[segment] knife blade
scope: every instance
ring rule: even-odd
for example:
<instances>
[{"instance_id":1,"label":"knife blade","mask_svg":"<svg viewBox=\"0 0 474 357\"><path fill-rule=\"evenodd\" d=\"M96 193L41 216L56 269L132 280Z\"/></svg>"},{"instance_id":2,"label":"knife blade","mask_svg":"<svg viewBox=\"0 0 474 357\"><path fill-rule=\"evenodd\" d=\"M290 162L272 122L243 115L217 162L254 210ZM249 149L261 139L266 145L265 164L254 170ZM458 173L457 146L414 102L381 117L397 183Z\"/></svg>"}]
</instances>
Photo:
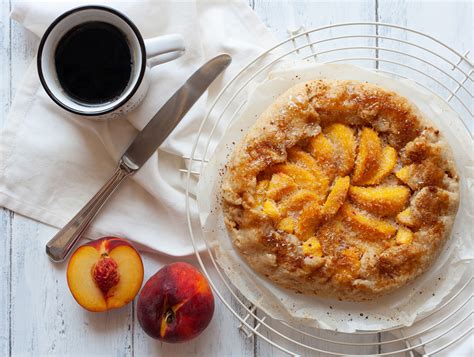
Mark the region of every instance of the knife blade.
<instances>
[{"instance_id":1,"label":"knife blade","mask_svg":"<svg viewBox=\"0 0 474 357\"><path fill-rule=\"evenodd\" d=\"M162 143L194 104L201 96L213 81L231 62L231 57L225 53L212 59L205 64L188 79L184 84L166 103L149 122L137 136L121 158L131 170L136 170L140 168Z\"/></svg>"},{"instance_id":2,"label":"knife blade","mask_svg":"<svg viewBox=\"0 0 474 357\"><path fill-rule=\"evenodd\" d=\"M116 170L112 176L96 194L46 245L46 252L52 261L57 262L63 261L78 241L83 233L108 199L122 183L127 178L139 169L165 140L193 105L201 96L215 79L227 68L231 61L231 57L226 54L221 54L206 63L196 71L172 97L168 100L139 133L123 155Z\"/></svg>"}]
</instances>

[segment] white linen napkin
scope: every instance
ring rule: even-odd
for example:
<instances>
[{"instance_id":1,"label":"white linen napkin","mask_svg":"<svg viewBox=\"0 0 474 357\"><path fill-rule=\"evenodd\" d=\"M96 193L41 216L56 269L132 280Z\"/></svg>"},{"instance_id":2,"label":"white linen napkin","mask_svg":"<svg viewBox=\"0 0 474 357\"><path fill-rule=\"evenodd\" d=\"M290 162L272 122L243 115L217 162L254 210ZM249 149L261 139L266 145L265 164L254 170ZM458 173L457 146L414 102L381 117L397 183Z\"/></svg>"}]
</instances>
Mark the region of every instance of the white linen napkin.
<instances>
[{"instance_id":1,"label":"white linen napkin","mask_svg":"<svg viewBox=\"0 0 474 357\"><path fill-rule=\"evenodd\" d=\"M225 73L196 104L166 141L137 174L119 189L92 224L86 236L93 238L105 235L114 235L128 238L144 248L175 256L183 256L193 252L186 221L184 179L178 170L183 164L181 156L190 153L195 134L208 106L225 83L247 63L276 41L244 1L213 1L189 0L184 2L147 0L143 1L100 1L99 3L116 8L131 18L139 28L144 38L178 32L185 37L186 53L179 59L153 68L150 88L145 99L137 109L117 121L99 122L66 112L53 103L42 88L38 79L35 60L30 66L12 104L6 126L0 136L0 205L26 216L57 227L63 226L97 191L113 172L120 156L136 134L194 71L207 60L220 53L229 53L234 60ZM11 17L39 36L54 19L64 11L87 3L80 1L39 1L31 0L15 4Z\"/></svg>"}]
</instances>

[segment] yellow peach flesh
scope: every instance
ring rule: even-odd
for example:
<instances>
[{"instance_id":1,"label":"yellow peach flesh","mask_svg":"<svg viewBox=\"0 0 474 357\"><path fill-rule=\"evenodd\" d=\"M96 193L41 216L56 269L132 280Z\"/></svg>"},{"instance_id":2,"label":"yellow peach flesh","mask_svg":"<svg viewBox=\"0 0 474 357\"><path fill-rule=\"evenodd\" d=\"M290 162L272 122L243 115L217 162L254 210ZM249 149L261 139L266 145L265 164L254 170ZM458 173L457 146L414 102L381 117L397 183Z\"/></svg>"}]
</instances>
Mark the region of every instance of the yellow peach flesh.
<instances>
[{"instance_id":1,"label":"yellow peach flesh","mask_svg":"<svg viewBox=\"0 0 474 357\"><path fill-rule=\"evenodd\" d=\"M107 310L107 303L106 298L93 279L91 273L95 264L99 261L101 255L99 251L93 247L89 246L81 246L74 254L71 258L68 267L68 272L67 277L68 285L76 301L87 310L92 311L103 311Z\"/></svg>"}]
</instances>

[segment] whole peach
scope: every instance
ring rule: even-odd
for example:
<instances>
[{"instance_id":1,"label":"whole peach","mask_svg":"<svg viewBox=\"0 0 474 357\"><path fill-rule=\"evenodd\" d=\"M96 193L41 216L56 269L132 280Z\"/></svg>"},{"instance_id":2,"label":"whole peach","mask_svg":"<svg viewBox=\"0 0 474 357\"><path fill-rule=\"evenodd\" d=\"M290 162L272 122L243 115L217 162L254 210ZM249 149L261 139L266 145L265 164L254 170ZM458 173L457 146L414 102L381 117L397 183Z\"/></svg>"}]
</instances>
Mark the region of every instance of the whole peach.
<instances>
[{"instance_id":1,"label":"whole peach","mask_svg":"<svg viewBox=\"0 0 474 357\"><path fill-rule=\"evenodd\" d=\"M199 335L208 325L212 318L214 310L214 300L212 292L206 279L198 270L188 263L176 262L165 266L148 280L140 293L137 306L137 314L140 325L148 335L161 341L174 343L187 341Z\"/></svg>"}]
</instances>

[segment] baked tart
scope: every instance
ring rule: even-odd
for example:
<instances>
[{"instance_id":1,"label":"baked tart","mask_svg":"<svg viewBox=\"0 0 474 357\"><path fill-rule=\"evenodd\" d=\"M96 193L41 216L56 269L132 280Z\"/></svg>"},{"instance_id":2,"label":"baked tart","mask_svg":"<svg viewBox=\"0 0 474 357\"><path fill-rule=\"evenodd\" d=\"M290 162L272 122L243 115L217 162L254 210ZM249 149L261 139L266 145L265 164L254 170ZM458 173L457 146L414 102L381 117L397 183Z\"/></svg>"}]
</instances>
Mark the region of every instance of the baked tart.
<instances>
[{"instance_id":1,"label":"baked tart","mask_svg":"<svg viewBox=\"0 0 474 357\"><path fill-rule=\"evenodd\" d=\"M235 149L228 164L222 187L223 206L225 222L235 247L252 268L278 285L298 293L323 296L352 301L369 300L399 288L426 271L439 254L449 236L459 202L459 180L450 148L439 130L406 98L378 86L354 81L315 80L292 87L265 110Z\"/></svg>"}]
</instances>

